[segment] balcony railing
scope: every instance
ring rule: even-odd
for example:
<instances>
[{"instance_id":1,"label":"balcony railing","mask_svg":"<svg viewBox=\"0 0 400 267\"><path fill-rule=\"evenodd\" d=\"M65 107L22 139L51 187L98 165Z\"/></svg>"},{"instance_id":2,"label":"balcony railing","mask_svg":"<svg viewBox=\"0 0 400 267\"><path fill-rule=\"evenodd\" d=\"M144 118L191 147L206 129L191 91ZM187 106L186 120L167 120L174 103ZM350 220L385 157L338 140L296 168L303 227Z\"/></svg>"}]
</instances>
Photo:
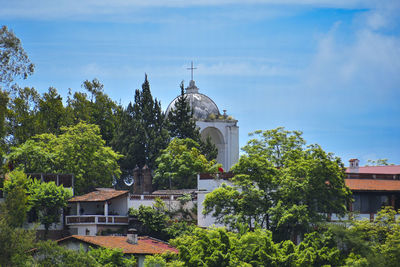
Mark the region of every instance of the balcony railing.
<instances>
[{"instance_id":1,"label":"balcony railing","mask_svg":"<svg viewBox=\"0 0 400 267\"><path fill-rule=\"evenodd\" d=\"M124 225L128 225L129 219L129 217L125 216L115 216L93 215L82 215L80 216L77 215L73 216L66 216L66 225L88 224L99 224Z\"/></svg>"}]
</instances>

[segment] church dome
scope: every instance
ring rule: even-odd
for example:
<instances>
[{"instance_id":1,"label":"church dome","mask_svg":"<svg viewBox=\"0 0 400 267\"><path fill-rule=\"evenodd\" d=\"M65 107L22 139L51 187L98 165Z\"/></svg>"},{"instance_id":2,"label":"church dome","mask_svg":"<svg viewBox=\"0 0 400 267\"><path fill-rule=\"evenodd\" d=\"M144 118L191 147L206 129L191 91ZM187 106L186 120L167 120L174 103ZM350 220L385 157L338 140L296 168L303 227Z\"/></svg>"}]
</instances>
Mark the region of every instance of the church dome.
<instances>
[{"instance_id":1,"label":"church dome","mask_svg":"<svg viewBox=\"0 0 400 267\"><path fill-rule=\"evenodd\" d=\"M193 110L193 117L197 120L205 120L209 118L212 113L215 117L216 116L220 115L219 110L217 106L214 101L207 96L198 92L198 89L193 80L191 80L189 85L186 89L185 95L190 105ZM174 109L179 96L170 103L166 111L167 116L172 109Z\"/></svg>"}]
</instances>

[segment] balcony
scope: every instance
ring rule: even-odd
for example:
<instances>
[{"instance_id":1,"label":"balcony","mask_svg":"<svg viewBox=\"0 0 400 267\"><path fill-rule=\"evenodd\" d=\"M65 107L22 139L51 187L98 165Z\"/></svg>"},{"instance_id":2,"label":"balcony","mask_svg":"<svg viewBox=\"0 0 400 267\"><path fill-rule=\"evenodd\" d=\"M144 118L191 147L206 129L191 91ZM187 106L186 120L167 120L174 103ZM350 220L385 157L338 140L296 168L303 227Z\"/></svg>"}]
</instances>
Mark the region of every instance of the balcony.
<instances>
[{"instance_id":1,"label":"balcony","mask_svg":"<svg viewBox=\"0 0 400 267\"><path fill-rule=\"evenodd\" d=\"M127 216L115 216L93 215L84 215L78 216L74 215L76 216L66 216L66 225L77 225L90 224L111 225L128 225L129 221L129 217Z\"/></svg>"}]
</instances>

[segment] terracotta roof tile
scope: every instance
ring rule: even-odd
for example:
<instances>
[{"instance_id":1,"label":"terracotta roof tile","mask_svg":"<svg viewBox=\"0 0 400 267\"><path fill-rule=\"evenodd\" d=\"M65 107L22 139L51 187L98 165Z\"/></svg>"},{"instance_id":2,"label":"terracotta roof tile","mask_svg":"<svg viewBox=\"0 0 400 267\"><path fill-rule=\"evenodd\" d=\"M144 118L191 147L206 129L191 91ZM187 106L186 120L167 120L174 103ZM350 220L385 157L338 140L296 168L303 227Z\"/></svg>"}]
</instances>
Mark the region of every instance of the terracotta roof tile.
<instances>
[{"instance_id":1,"label":"terracotta roof tile","mask_svg":"<svg viewBox=\"0 0 400 267\"><path fill-rule=\"evenodd\" d=\"M390 165L386 166L369 166L359 167L359 169L358 173L363 174L394 174L392 175L400 174L400 165ZM350 168L346 168L346 173L353 173L355 172L351 172Z\"/></svg>"},{"instance_id":2,"label":"terracotta roof tile","mask_svg":"<svg viewBox=\"0 0 400 267\"><path fill-rule=\"evenodd\" d=\"M69 202L96 202L109 200L129 193L125 190L104 189L96 189L98 190L85 194L86 195L77 196L69 200Z\"/></svg>"},{"instance_id":3,"label":"terracotta roof tile","mask_svg":"<svg viewBox=\"0 0 400 267\"><path fill-rule=\"evenodd\" d=\"M387 180L359 179L345 179L346 186L347 186L353 191L400 191L400 180Z\"/></svg>"},{"instance_id":4,"label":"terracotta roof tile","mask_svg":"<svg viewBox=\"0 0 400 267\"><path fill-rule=\"evenodd\" d=\"M105 247L110 248L117 248L122 249L123 253L128 254L160 254L169 251L173 253L178 253L179 251L175 248L171 246L167 243L147 236L142 236L138 238L138 244L131 244L127 242L127 236L85 236L73 235L56 241L59 243L61 243L72 238L97 246Z\"/></svg>"}]
</instances>

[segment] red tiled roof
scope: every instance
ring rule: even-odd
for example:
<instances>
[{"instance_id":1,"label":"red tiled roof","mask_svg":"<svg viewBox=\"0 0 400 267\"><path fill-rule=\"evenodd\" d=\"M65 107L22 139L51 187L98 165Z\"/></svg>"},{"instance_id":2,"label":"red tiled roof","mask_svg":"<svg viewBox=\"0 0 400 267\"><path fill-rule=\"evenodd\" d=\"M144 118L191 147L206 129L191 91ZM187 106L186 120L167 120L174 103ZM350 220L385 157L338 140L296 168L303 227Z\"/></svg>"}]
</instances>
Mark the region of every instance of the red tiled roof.
<instances>
[{"instance_id":1,"label":"red tiled roof","mask_svg":"<svg viewBox=\"0 0 400 267\"><path fill-rule=\"evenodd\" d=\"M347 187L348 187L353 191L400 191L400 180L386 180L360 179L345 179L345 183Z\"/></svg>"},{"instance_id":2,"label":"red tiled roof","mask_svg":"<svg viewBox=\"0 0 400 267\"><path fill-rule=\"evenodd\" d=\"M138 238L138 244L131 244L127 242L127 236L85 236L73 235L56 241L59 243L61 243L72 238L78 240L97 246L109 248L117 248L122 249L123 253L128 254L160 254L169 251L173 253L178 253L179 251L175 248L171 246L167 243L147 236L142 236Z\"/></svg>"},{"instance_id":3,"label":"red tiled roof","mask_svg":"<svg viewBox=\"0 0 400 267\"><path fill-rule=\"evenodd\" d=\"M359 169L358 173L365 174L394 174L392 175L400 174L400 165L390 165L386 166L369 166L359 167ZM350 168L346 168L346 173L353 173L355 172L351 172Z\"/></svg>"},{"instance_id":4,"label":"red tiled roof","mask_svg":"<svg viewBox=\"0 0 400 267\"><path fill-rule=\"evenodd\" d=\"M125 190L104 189L96 189L96 191L91 192L84 195L78 196L75 197L69 200L69 202L96 202L109 200L129 193Z\"/></svg>"}]
</instances>

